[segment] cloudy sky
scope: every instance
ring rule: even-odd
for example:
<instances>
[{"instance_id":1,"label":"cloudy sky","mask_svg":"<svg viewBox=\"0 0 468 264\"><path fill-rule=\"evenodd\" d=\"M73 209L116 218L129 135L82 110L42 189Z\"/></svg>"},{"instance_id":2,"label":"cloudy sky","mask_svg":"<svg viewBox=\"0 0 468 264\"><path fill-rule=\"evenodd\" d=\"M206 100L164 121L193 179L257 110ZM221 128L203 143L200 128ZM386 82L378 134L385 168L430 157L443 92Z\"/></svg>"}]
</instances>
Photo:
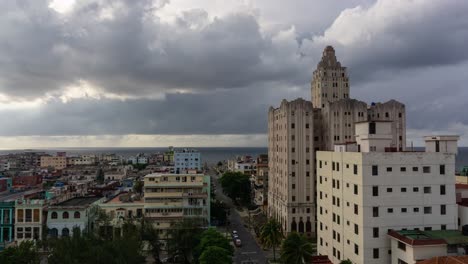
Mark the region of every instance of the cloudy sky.
<instances>
[{"instance_id":1,"label":"cloudy sky","mask_svg":"<svg viewBox=\"0 0 468 264\"><path fill-rule=\"evenodd\" d=\"M468 4L465 0L292 0L153 0L2 0L0 7L0 148L16 148L90 146L266 146L267 114L268 106L278 106L281 99L310 98L311 75L325 45L333 45L342 64L349 68L351 83L351 96L370 103L395 99L407 104L408 138L418 144L422 135L437 133L458 134L462 136L462 145L468 146Z\"/></svg>"}]
</instances>

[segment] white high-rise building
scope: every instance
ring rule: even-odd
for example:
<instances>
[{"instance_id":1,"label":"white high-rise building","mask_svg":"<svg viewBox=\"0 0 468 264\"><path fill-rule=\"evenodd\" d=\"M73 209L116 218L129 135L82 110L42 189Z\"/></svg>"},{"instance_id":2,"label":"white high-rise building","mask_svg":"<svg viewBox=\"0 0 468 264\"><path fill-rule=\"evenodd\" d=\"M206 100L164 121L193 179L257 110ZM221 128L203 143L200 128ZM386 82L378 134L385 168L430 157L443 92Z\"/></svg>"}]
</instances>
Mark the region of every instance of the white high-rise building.
<instances>
[{"instance_id":1,"label":"white high-rise building","mask_svg":"<svg viewBox=\"0 0 468 264\"><path fill-rule=\"evenodd\" d=\"M391 230L430 230L457 229L457 206L455 198L455 158L458 136L426 137L426 150L422 152L401 152L392 145L395 126L392 121L377 121L356 123L356 143L337 145L334 151L317 151L317 237L318 255L328 255L333 264L348 259L355 263L365 264L370 263L391 263L391 248L390 239L387 234Z\"/></svg>"}]
</instances>

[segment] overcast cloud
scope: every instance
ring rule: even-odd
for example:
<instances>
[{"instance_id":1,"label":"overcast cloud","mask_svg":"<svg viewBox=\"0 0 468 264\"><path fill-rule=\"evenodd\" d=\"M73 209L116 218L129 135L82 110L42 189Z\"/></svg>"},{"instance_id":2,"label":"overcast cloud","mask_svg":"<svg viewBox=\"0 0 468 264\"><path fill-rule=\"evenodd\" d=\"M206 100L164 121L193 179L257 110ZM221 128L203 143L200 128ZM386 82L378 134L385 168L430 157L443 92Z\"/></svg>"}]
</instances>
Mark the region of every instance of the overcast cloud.
<instances>
[{"instance_id":1,"label":"overcast cloud","mask_svg":"<svg viewBox=\"0 0 468 264\"><path fill-rule=\"evenodd\" d=\"M291 99L299 97L310 99L311 75L326 44L335 46L338 58L350 73L352 97L369 102L396 99L407 105L409 140L419 142L418 137L432 132L461 134L463 145L468 145L467 89L468 77L468 3L464 0L427 0L331 1L209 0L203 1L163 0L157 1L109 0L58 1L34 0L0 1L0 140L3 148L43 146L46 142L52 146L87 146L107 144L113 140L123 146L129 145L162 146L177 143L174 135L180 135L182 145L201 146L266 145L267 113L269 105L278 106L282 98ZM23 143L15 144L15 138Z\"/></svg>"}]
</instances>

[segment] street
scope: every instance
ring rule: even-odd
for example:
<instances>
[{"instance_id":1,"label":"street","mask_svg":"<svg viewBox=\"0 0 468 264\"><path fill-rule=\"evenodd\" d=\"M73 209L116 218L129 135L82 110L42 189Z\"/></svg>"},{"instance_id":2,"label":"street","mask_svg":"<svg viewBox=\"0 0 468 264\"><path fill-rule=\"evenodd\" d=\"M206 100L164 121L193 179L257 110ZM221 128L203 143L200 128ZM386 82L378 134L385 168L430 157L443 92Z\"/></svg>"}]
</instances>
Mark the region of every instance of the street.
<instances>
[{"instance_id":1,"label":"street","mask_svg":"<svg viewBox=\"0 0 468 264\"><path fill-rule=\"evenodd\" d=\"M263 250L259 246L252 235L246 227L244 227L244 223L241 217L236 210L230 198L223 194L221 185L218 182L219 176L213 173L211 175L216 187L215 194L218 200L223 201L230 208L231 213L229 219L231 223L229 229L231 230L229 231L236 230L242 242L242 246L240 248L236 246L233 261L237 264L244 264L255 263L262 264L267 263L267 259Z\"/></svg>"}]
</instances>

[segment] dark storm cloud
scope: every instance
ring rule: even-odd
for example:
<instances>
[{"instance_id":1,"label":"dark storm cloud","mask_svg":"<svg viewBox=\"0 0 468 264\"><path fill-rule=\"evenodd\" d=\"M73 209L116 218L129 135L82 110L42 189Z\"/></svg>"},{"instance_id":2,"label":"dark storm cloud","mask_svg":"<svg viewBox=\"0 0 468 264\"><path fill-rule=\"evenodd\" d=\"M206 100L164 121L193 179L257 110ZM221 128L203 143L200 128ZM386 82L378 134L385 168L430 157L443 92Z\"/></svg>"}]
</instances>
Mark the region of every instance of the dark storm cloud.
<instances>
[{"instance_id":1,"label":"dark storm cloud","mask_svg":"<svg viewBox=\"0 0 468 264\"><path fill-rule=\"evenodd\" d=\"M2 109L0 135L73 135L114 134L249 134L266 132L266 113L270 105L279 105L281 98L293 99L300 96L310 100L309 81L325 45L334 44L339 60L350 69L352 96L368 101L383 101L395 98L407 104L411 129L439 129L459 124L468 126L468 121L460 109L464 107L460 98L466 98L468 43L468 2L461 0L408 1L363 1L363 5L338 12L337 7L345 7L342 1L328 2L321 21L320 12L308 10L317 7L314 1L301 1L301 9L288 12L288 6L266 12L272 17L284 15L289 25L270 19L268 28L261 23L261 17L238 11L213 18L203 9L182 10L173 23L164 22L158 12L168 1L93 0L79 1L71 12L62 16L48 7L48 1L25 0L21 1L0 1L0 93L14 98L31 100L47 93L60 94L66 86L79 84L83 80L101 89L103 94L119 95L139 98L165 94L162 100L146 99L118 100L108 99L73 99L65 103L56 98L48 99L40 107L31 109ZM313 15L309 22L320 21L309 27L307 17ZM189 91L193 93L179 95L176 91Z\"/></svg>"}]
</instances>

